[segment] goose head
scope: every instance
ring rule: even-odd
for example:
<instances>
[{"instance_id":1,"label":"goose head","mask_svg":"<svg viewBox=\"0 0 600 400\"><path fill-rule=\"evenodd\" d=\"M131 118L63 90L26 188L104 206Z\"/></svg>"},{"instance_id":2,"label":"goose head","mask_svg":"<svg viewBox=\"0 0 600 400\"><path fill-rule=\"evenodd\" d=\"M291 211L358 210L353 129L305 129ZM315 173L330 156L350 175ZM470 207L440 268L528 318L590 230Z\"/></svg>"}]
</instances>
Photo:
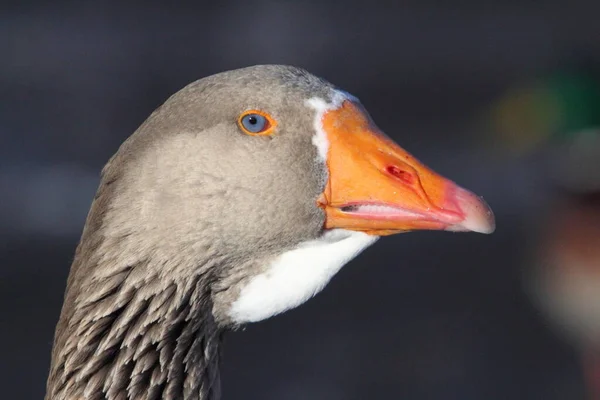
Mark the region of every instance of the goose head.
<instances>
[{"instance_id":1,"label":"goose head","mask_svg":"<svg viewBox=\"0 0 600 400\"><path fill-rule=\"evenodd\" d=\"M475 231L490 234L494 229L494 215L482 199L431 170L387 137L379 130L357 98L300 69L286 66L256 66L209 76L185 87L160 106L120 148L106 166L72 266L54 347L48 399L67 393L92 397L99 393L108 398L133 398L139 391L161 398L217 398L216 391L202 392L216 386L216 372L205 372L217 357L217 332L267 318L298 306L320 291L343 265L382 236L415 230Z\"/></svg>"}]
</instances>

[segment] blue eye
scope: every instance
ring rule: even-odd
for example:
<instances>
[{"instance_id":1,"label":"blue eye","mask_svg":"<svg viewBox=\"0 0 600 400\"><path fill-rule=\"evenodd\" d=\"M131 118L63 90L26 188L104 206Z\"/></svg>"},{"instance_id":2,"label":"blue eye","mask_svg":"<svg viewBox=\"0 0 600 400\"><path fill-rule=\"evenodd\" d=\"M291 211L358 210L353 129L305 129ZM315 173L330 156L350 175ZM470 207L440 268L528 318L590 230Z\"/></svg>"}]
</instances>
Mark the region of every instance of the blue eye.
<instances>
[{"instance_id":1,"label":"blue eye","mask_svg":"<svg viewBox=\"0 0 600 400\"><path fill-rule=\"evenodd\" d=\"M241 122L244 128L248 131L254 133L258 133L266 129L268 123L266 118L264 116L257 114L248 114L242 118Z\"/></svg>"},{"instance_id":2,"label":"blue eye","mask_svg":"<svg viewBox=\"0 0 600 400\"><path fill-rule=\"evenodd\" d=\"M261 111L253 110L248 111L241 115L238 121L239 126L246 134L253 135L270 135L273 131L276 124L274 120L271 117L271 116Z\"/></svg>"}]
</instances>

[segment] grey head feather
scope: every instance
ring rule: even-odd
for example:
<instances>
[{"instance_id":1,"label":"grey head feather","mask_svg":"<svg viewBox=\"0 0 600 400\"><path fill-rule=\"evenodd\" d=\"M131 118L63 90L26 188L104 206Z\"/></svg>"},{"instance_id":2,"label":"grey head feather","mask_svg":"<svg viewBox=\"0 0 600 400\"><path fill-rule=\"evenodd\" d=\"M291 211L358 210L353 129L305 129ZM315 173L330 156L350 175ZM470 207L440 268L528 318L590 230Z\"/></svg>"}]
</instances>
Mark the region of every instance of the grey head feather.
<instances>
[{"instance_id":1,"label":"grey head feather","mask_svg":"<svg viewBox=\"0 0 600 400\"><path fill-rule=\"evenodd\" d=\"M324 187L327 173L312 144L314 112L304 105L305 100L316 95L328 100L332 94L332 85L295 67L270 65L251 67L210 76L187 86L161 105L120 148L103 169L100 186L94 199L70 270L61 317L56 329L46 400L97 399L176 399L217 400L220 396L218 369L220 337L226 329L235 328L225 313L245 282L263 269L270 259L303 241L315 239L322 233L324 214L314 203ZM237 127L237 117L248 108L267 111L279 122L275 134L267 138L244 135Z\"/></svg>"}]
</instances>

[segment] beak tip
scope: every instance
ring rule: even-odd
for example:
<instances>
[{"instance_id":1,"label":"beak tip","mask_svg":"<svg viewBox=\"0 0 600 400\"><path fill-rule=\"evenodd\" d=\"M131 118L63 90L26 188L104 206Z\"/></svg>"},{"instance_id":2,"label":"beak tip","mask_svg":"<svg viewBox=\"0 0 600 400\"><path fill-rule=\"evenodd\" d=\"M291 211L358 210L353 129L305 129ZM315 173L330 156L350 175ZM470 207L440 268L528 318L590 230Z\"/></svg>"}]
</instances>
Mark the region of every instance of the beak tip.
<instances>
[{"instance_id":1,"label":"beak tip","mask_svg":"<svg viewBox=\"0 0 600 400\"><path fill-rule=\"evenodd\" d=\"M475 232L485 234L490 234L494 232L496 227L494 213L486 202L480 197L464 189L460 188L456 195L456 200L465 217L460 223L448 227L447 230L452 231Z\"/></svg>"}]
</instances>

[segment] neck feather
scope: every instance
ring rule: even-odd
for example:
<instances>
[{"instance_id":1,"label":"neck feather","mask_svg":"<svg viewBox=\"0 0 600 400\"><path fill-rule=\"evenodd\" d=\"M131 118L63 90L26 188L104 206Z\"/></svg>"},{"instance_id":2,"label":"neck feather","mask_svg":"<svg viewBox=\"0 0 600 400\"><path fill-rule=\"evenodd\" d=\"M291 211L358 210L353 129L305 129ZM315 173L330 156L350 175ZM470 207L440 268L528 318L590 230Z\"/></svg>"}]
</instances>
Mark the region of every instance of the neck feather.
<instances>
[{"instance_id":1,"label":"neck feather","mask_svg":"<svg viewBox=\"0 0 600 400\"><path fill-rule=\"evenodd\" d=\"M214 318L212 293L214 264L224 262L211 243L173 243L156 234L156 228L143 219L145 208L129 196L116 196L118 184L121 192L132 185L123 176L123 161L116 155L104 168L101 185L93 202L70 272L62 311L56 330L46 400L90 399L94 400L155 399L216 400L220 398L219 370L219 346L223 330Z\"/></svg>"},{"instance_id":2,"label":"neck feather","mask_svg":"<svg viewBox=\"0 0 600 400\"><path fill-rule=\"evenodd\" d=\"M176 281L160 275L148 275L148 263L140 263L94 279L70 276L65 303L57 329L47 390L46 400L83 398L88 399L176 399L215 400L220 397L219 372L219 345L222 333L213 317L209 277L201 275L184 280ZM87 270L73 265L72 274Z\"/></svg>"}]
</instances>

